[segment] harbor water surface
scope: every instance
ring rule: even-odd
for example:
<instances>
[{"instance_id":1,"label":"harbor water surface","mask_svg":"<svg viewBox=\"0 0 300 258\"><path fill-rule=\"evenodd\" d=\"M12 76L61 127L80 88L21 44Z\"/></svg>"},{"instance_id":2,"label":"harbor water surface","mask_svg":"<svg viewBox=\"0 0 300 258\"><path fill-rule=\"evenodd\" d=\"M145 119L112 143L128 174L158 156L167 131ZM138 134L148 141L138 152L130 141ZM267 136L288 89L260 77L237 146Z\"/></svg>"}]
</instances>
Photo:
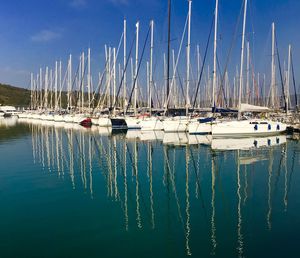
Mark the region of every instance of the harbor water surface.
<instances>
[{"instance_id":1,"label":"harbor water surface","mask_svg":"<svg viewBox=\"0 0 300 258\"><path fill-rule=\"evenodd\" d=\"M161 132L129 132L115 134L108 129L99 127L85 128L72 124L6 119L2 119L0 127L0 257L195 257L297 257L299 247L300 215L300 145L298 141L283 136L255 139L211 139L206 136L191 136L184 134L165 134Z\"/></svg>"}]
</instances>

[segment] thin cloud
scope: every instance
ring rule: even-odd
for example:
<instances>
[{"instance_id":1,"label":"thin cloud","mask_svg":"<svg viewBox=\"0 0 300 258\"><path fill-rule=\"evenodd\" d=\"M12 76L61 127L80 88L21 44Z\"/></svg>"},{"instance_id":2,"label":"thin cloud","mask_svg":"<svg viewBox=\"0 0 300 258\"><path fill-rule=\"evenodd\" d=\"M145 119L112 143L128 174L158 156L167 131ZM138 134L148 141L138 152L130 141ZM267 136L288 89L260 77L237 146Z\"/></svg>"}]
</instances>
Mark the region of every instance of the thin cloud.
<instances>
[{"instance_id":1,"label":"thin cloud","mask_svg":"<svg viewBox=\"0 0 300 258\"><path fill-rule=\"evenodd\" d=\"M70 2L70 6L74 8L79 8L86 7L87 5L87 0L73 0Z\"/></svg>"},{"instance_id":2,"label":"thin cloud","mask_svg":"<svg viewBox=\"0 0 300 258\"><path fill-rule=\"evenodd\" d=\"M31 40L35 42L48 42L57 39L61 37L61 33L60 32L46 29L44 30L42 30L36 34L31 37Z\"/></svg>"}]
</instances>

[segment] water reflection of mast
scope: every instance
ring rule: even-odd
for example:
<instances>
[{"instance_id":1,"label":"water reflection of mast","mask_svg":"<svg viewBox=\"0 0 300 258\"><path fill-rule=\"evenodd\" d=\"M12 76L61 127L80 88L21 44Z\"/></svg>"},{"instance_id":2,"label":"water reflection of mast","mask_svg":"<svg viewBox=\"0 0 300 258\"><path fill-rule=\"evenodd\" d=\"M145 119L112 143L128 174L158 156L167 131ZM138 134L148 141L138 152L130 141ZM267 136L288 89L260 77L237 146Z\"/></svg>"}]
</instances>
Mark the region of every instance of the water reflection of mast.
<instances>
[{"instance_id":1,"label":"water reflection of mast","mask_svg":"<svg viewBox=\"0 0 300 258\"><path fill-rule=\"evenodd\" d=\"M60 141L59 140L60 144L60 156L61 162L60 160L61 168L62 176L64 176L64 168L63 155L64 157L63 150L63 141L62 128L60 131L60 139L59 137Z\"/></svg>"},{"instance_id":2,"label":"water reflection of mast","mask_svg":"<svg viewBox=\"0 0 300 258\"><path fill-rule=\"evenodd\" d=\"M51 127L51 165L54 169L55 165L55 159L54 144L54 127Z\"/></svg>"},{"instance_id":3,"label":"water reflection of mast","mask_svg":"<svg viewBox=\"0 0 300 258\"><path fill-rule=\"evenodd\" d=\"M190 228L190 215L189 208L190 210L189 195L189 157L188 144L186 147L186 233L186 249L187 255L192 255L189 244L189 238L191 229Z\"/></svg>"},{"instance_id":4,"label":"water reflection of mast","mask_svg":"<svg viewBox=\"0 0 300 258\"><path fill-rule=\"evenodd\" d=\"M287 207L288 203L287 201L288 185L288 175L287 160L288 152L287 143L286 146L285 151L285 155L284 164L285 168L284 185L284 197L283 201L284 205L284 211L287 211Z\"/></svg>"},{"instance_id":5,"label":"water reflection of mast","mask_svg":"<svg viewBox=\"0 0 300 258\"><path fill-rule=\"evenodd\" d=\"M268 173L269 174L268 181L268 205L267 222L268 228L270 231L272 227L271 223L272 205L271 195L272 189L271 185L272 177L273 159L273 150L271 147L270 152L269 162Z\"/></svg>"},{"instance_id":6,"label":"water reflection of mast","mask_svg":"<svg viewBox=\"0 0 300 258\"><path fill-rule=\"evenodd\" d=\"M89 143L88 147L89 151L89 173L90 187L90 191L91 199L93 199L93 185L92 168L92 144L91 146L92 142L92 137L90 133L89 135Z\"/></svg>"},{"instance_id":7,"label":"water reflection of mast","mask_svg":"<svg viewBox=\"0 0 300 258\"><path fill-rule=\"evenodd\" d=\"M139 195L139 189L138 172L138 163L137 165L138 157L137 140L136 138L134 141L134 162L133 167L134 167L133 171L135 175L136 181L136 211L137 219L136 217L137 223L137 227L141 229L142 227L141 216L140 212Z\"/></svg>"},{"instance_id":8,"label":"water reflection of mast","mask_svg":"<svg viewBox=\"0 0 300 258\"><path fill-rule=\"evenodd\" d=\"M49 172L51 172L50 154L49 141L49 135L48 130L49 132L49 128L47 125L45 128L45 142L47 160L47 164Z\"/></svg>"},{"instance_id":9,"label":"water reflection of mast","mask_svg":"<svg viewBox=\"0 0 300 258\"><path fill-rule=\"evenodd\" d=\"M125 223L125 228L127 232L128 230L128 224L129 220L128 215L128 199L127 182L127 154L127 149L126 140L124 139L123 147L124 159L124 205Z\"/></svg>"},{"instance_id":10,"label":"water reflection of mast","mask_svg":"<svg viewBox=\"0 0 300 258\"><path fill-rule=\"evenodd\" d=\"M74 157L73 140L73 131L71 128L67 133L68 140L69 144L69 157L70 161L69 165L70 169L70 175L73 189L75 189L74 171Z\"/></svg>"},{"instance_id":11,"label":"water reflection of mast","mask_svg":"<svg viewBox=\"0 0 300 258\"><path fill-rule=\"evenodd\" d=\"M117 177L117 150L116 137L113 137L113 154L114 170L114 176L113 174L114 182L114 188L115 196L115 200L117 200L118 194Z\"/></svg>"},{"instance_id":12,"label":"water reflection of mast","mask_svg":"<svg viewBox=\"0 0 300 258\"><path fill-rule=\"evenodd\" d=\"M239 257L243 257L243 241L242 228L242 224L241 205L241 190L240 171L240 164L239 149L237 152L237 181L238 189L237 187L238 205L238 223L237 227L238 231L237 230L238 238L238 251Z\"/></svg>"},{"instance_id":13,"label":"water reflection of mast","mask_svg":"<svg viewBox=\"0 0 300 258\"><path fill-rule=\"evenodd\" d=\"M211 221L211 234L212 250L211 254L214 255L215 255L216 248L217 246L216 235L215 216L215 155L216 154L212 153L212 175L212 188L211 186L212 191L211 208L212 208Z\"/></svg>"},{"instance_id":14,"label":"water reflection of mast","mask_svg":"<svg viewBox=\"0 0 300 258\"><path fill-rule=\"evenodd\" d=\"M31 126L32 140L32 150L34 165L36 162L36 149L35 147L36 145L35 132L34 128L35 130L34 126Z\"/></svg>"},{"instance_id":15,"label":"water reflection of mast","mask_svg":"<svg viewBox=\"0 0 300 258\"><path fill-rule=\"evenodd\" d=\"M150 198L150 203L151 215L151 219L152 229L156 228L155 227L154 212L153 192L153 190L152 186L153 182L152 177L152 150L152 146L151 142L148 142L148 170L149 180Z\"/></svg>"},{"instance_id":16,"label":"water reflection of mast","mask_svg":"<svg viewBox=\"0 0 300 258\"><path fill-rule=\"evenodd\" d=\"M60 166L59 151L59 138L58 129L56 126L55 131L56 147L56 160L57 170L60 177Z\"/></svg>"}]
</instances>

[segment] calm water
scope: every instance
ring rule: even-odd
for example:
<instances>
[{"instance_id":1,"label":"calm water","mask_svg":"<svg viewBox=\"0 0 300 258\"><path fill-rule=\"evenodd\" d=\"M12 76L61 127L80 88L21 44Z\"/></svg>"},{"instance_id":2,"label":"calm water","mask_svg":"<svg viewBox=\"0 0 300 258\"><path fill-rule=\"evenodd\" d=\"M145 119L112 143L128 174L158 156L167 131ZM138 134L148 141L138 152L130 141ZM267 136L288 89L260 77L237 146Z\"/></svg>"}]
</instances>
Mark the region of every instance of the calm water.
<instances>
[{"instance_id":1,"label":"calm water","mask_svg":"<svg viewBox=\"0 0 300 258\"><path fill-rule=\"evenodd\" d=\"M225 140L202 137L189 137L184 134L173 134L129 132L125 134L112 134L106 129L94 128L86 129L79 126L36 122L20 122L2 119L0 129L0 257L194 257L296 257L298 253L300 223L300 143L284 136L261 139Z\"/></svg>"}]
</instances>

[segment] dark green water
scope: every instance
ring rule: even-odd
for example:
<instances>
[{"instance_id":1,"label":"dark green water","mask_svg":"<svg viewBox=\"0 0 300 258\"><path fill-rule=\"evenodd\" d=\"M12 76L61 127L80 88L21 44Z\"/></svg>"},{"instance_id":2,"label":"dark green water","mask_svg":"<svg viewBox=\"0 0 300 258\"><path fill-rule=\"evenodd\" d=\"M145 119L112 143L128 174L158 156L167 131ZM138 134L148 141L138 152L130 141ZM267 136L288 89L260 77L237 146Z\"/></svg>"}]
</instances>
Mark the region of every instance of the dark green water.
<instances>
[{"instance_id":1,"label":"dark green water","mask_svg":"<svg viewBox=\"0 0 300 258\"><path fill-rule=\"evenodd\" d=\"M191 257L298 257L300 224L300 143L284 137L265 139L265 146L259 147L262 139L251 140L252 148L248 149L249 142L234 140L225 142L213 140L211 144L191 144L193 140L184 135L167 135L156 134L142 135L137 132L112 136L107 130L87 129L72 126L34 123L12 123L0 126L0 257Z\"/></svg>"}]
</instances>

